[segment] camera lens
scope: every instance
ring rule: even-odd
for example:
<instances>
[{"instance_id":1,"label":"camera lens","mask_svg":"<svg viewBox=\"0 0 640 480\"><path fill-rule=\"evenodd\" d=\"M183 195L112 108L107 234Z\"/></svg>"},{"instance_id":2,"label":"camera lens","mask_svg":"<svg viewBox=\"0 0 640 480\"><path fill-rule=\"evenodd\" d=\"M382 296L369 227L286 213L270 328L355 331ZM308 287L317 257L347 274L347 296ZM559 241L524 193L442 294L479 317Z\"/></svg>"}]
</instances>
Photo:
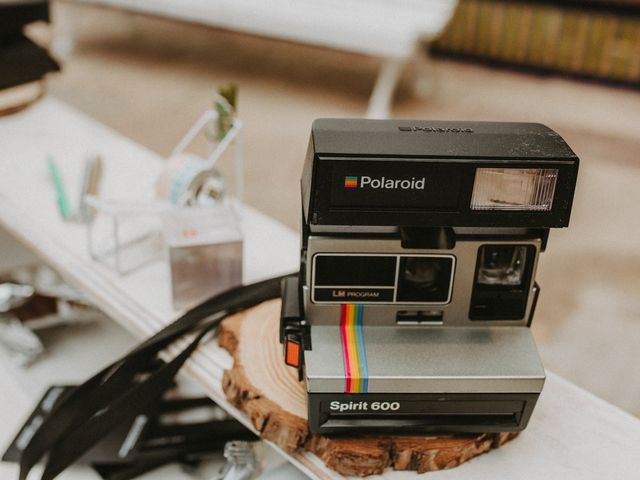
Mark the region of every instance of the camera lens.
<instances>
[{"instance_id":1,"label":"camera lens","mask_svg":"<svg viewBox=\"0 0 640 480\"><path fill-rule=\"evenodd\" d=\"M402 257L400 261L400 268L398 282L397 300L405 302L424 302L443 303L448 301L451 280L453 261L452 257L435 257L425 256Z\"/></svg>"},{"instance_id":2,"label":"camera lens","mask_svg":"<svg viewBox=\"0 0 640 480\"><path fill-rule=\"evenodd\" d=\"M483 245L480 250L480 255L479 266L477 274L477 282L486 285L503 285L510 286L521 285L522 283L526 260L526 246L502 245Z\"/></svg>"},{"instance_id":3,"label":"camera lens","mask_svg":"<svg viewBox=\"0 0 640 480\"><path fill-rule=\"evenodd\" d=\"M438 263L434 262L430 259L417 257L411 257L406 260L403 272L406 281L414 285L418 288L432 290L437 287L437 281L441 267Z\"/></svg>"}]
</instances>

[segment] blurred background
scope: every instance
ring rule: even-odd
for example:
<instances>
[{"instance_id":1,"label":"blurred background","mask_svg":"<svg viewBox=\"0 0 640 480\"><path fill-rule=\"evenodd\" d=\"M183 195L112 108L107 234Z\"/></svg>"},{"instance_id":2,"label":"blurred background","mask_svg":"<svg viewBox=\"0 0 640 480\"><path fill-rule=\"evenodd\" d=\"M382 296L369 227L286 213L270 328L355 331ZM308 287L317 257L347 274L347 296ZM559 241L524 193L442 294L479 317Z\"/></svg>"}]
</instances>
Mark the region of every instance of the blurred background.
<instances>
[{"instance_id":1,"label":"blurred background","mask_svg":"<svg viewBox=\"0 0 640 480\"><path fill-rule=\"evenodd\" d=\"M237 113L244 123L245 199L251 205L296 230L300 219L299 180L312 120L319 117L374 117L542 122L561 134L582 160L570 228L552 232L538 271L542 291L533 328L546 367L634 415L640 416L640 105L640 0L615 1L379 0L269 2L245 1L151 0L74 0L47 2L0 1L0 12L18 4L28 5L33 18L14 35L0 35L0 107L8 114L42 95L56 97L165 158L202 111L210 106L218 86L232 83L238 87ZM0 31L8 32L9 15L0 13ZM15 90L36 83L36 91Z\"/></svg>"}]
</instances>

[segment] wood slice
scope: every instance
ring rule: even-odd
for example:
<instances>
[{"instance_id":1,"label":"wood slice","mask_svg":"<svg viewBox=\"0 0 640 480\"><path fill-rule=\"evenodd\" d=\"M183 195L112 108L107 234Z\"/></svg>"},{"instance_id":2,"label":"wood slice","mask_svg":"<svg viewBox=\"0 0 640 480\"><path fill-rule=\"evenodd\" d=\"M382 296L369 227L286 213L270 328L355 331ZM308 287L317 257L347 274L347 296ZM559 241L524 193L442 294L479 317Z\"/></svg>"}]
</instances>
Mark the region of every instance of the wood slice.
<instances>
[{"instance_id":1,"label":"wood slice","mask_svg":"<svg viewBox=\"0 0 640 480\"><path fill-rule=\"evenodd\" d=\"M271 300L246 311L232 316L222 321L218 343L231 354L234 360L234 366L223 374L223 389L229 401L249 415L254 426L264 438L291 452L303 449L312 452L322 459L328 467L344 475L364 476L382 473L385 468L391 467L397 470L412 470L420 473L451 468L503 444L517 435L508 433L441 436L379 436L346 438L342 437L332 438L309 433L307 418L307 400L304 382L299 382L296 370L284 364L282 350L278 337L279 328L280 300Z\"/></svg>"}]
</instances>

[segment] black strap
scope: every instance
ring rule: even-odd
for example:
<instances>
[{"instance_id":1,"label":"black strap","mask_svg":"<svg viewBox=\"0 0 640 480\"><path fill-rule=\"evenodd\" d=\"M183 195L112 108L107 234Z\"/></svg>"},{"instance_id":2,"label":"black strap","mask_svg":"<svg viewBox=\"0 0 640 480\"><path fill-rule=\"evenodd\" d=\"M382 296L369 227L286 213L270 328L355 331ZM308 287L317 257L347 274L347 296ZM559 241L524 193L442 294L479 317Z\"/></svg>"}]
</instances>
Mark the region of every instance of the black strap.
<instances>
[{"instance_id":1,"label":"black strap","mask_svg":"<svg viewBox=\"0 0 640 480\"><path fill-rule=\"evenodd\" d=\"M189 311L181 317L146 340L123 357L102 370L61 399L24 450L20 462L20 480L25 480L30 470L48 451L49 457L41 480L51 480L105 436L109 431L122 422L131 421L171 385L176 374L207 333L216 327L224 317L279 296L282 277L277 277L250 285L232 289L215 296ZM141 381L137 378L157 353L185 334L194 332L197 336L181 353L168 363Z\"/></svg>"}]
</instances>

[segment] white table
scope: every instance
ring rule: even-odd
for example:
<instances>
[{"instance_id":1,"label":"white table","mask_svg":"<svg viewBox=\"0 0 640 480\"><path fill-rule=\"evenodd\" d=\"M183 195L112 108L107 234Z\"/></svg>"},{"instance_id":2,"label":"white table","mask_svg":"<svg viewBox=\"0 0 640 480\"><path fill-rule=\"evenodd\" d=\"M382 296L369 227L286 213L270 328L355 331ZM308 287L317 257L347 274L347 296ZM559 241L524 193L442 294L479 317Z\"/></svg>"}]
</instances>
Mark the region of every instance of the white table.
<instances>
[{"instance_id":1,"label":"white table","mask_svg":"<svg viewBox=\"0 0 640 480\"><path fill-rule=\"evenodd\" d=\"M124 327L142 338L157 330L177 316L170 303L169 279L167 266L157 262L122 278L109 269L93 262L88 258L83 227L62 222L57 212L52 187L48 181L45 156L52 153L61 165L62 174L69 186L76 185L81 160L87 152L100 152L106 158L104 190L107 195L132 198L149 195L161 162L158 156L55 100L47 98L25 112L0 120L0 224L85 292L101 308ZM517 440L452 470L432 473L427 477L436 479L485 478L533 479L537 478L588 479L637 479L640 474L640 421L549 372L546 385L529 427ZM252 281L298 268L298 234L248 207L245 216L246 247L244 281ZM220 385L221 371L230 364L230 356L210 342L196 354L185 367L185 373L198 381L208 394L248 426L249 420L225 401ZM328 469L313 454L290 454L280 453L314 479L342 478ZM402 480L415 477L415 473L389 471L379 478Z\"/></svg>"}]
</instances>

